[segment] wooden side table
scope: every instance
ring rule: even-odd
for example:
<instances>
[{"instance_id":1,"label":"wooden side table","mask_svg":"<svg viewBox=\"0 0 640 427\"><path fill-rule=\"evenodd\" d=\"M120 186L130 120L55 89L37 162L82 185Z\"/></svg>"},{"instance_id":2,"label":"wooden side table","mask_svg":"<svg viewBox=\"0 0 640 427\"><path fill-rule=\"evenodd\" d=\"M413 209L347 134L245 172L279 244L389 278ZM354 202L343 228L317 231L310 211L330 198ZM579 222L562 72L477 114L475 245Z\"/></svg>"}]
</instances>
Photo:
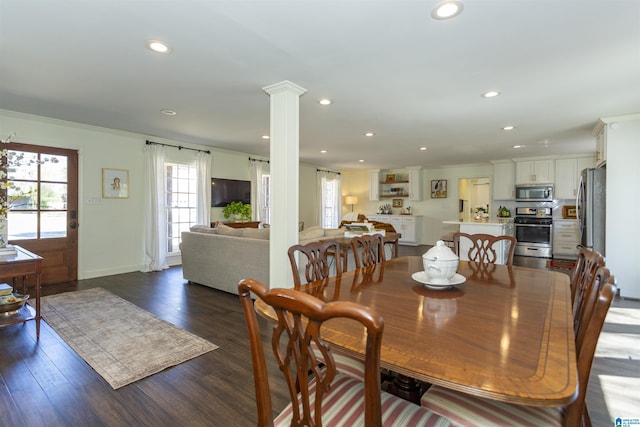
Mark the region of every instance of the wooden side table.
<instances>
[{"instance_id":1,"label":"wooden side table","mask_svg":"<svg viewBox=\"0 0 640 427\"><path fill-rule=\"evenodd\" d=\"M220 222L223 224L230 227L235 228L259 228L260 221L239 221L237 222ZM214 228L217 226L217 222L212 222L210 227Z\"/></svg>"},{"instance_id":2,"label":"wooden side table","mask_svg":"<svg viewBox=\"0 0 640 427\"><path fill-rule=\"evenodd\" d=\"M27 303L14 314L0 316L0 327L21 323L34 319L36 322L36 338L39 339L41 317L40 312L41 280L41 267L42 257L41 257L18 246L14 246L17 251L16 255L0 256L0 277L24 277L32 274L35 275L35 297L36 305L35 310L30 306Z\"/></svg>"}]
</instances>

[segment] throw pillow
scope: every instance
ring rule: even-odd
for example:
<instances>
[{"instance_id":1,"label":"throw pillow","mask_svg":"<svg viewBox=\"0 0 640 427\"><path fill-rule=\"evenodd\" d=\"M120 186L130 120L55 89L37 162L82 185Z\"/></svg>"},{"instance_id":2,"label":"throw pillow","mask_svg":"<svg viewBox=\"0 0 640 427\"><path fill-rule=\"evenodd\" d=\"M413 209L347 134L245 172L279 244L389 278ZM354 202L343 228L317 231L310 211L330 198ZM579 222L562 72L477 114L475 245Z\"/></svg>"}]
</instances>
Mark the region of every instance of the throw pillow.
<instances>
[{"instance_id":1,"label":"throw pillow","mask_svg":"<svg viewBox=\"0 0 640 427\"><path fill-rule=\"evenodd\" d=\"M243 230L242 237L246 237L250 238L268 240L269 238L269 233L270 229L246 228L241 229Z\"/></svg>"},{"instance_id":2,"label":"throw pillow","mask_svg":"<svg viewBox=\"0 0 640 427\"><path fill-rule=\"evenodd\" d=\"M217 233L221 235L236 236L240 237L243 233L243 229L241 228L233 228L221 223L215 228L219 231Z\"/></svg>"}]
</instances>

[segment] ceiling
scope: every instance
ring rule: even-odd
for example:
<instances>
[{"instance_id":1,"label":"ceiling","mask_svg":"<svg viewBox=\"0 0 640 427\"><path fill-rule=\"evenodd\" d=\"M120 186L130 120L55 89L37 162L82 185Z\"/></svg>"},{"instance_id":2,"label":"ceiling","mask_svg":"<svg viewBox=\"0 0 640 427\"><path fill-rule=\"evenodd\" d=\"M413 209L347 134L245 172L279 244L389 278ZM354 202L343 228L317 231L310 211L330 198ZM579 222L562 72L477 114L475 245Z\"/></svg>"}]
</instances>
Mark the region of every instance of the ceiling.
<instances>
[{"instance_id":1,"label":"ceiling","mask_svg":"<svg viewBox=\"0 0 640 427\"><path fill-rule=\"evenodd\" d=\"M640 0L463 0L465 10L453 20L434 20L430 11L438 1L290 0L285 1L107 0L78 1L60 0L0 0L0 108L185 142L268 156L270 142L261 138L269 132L269 97L261 88L286 80L307 89L300 102L300 161L339 170L468 164L510 158L581 153L596 150L592 131L598 117L640 112ZM146 40L162 40L172 47L171 54L160 55L145 48ZM502 94L489 100L480 95L492 89ZM317 103L324 96L334 101L329 107ZM176 111L175 117L162 114L163 108ZM500 129L508 124L516 127L510 131Z\"/></svg>"}]
</instances>

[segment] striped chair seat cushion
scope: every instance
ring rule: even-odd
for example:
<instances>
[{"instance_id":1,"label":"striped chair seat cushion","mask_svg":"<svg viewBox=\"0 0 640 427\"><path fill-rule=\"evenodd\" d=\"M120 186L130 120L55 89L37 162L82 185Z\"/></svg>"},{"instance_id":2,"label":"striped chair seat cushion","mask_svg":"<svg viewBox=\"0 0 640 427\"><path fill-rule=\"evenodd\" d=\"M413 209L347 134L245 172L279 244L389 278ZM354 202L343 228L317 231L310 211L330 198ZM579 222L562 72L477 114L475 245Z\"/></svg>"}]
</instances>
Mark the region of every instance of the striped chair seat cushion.
<instances>
[{"instance_id":1,"label":"striped chair seat cushion","mask_svg":"<svg viewBox=\"0 0 640 427\"><path fill-rule=\"evenodd\" d=\"M324 396L322 406L323 415L322 419L324 427L339 426L364 426L364 383L351 377L337 373L331 385L331 390ZM424 408L383 391L381 395L381 402L383 426L389 427L416 426L450 426L449 421ZM274 427L291 427L292 409L292 404L289 404L278 416L274 421ZM310 405L314 408L315 396L315 383L313 380L310 385L311 392Z\"/></svg>"},{"instance_id":2,"label":"striped chair seat cushion","mask_svg":"<svg viewBox=\"0 0 640 427\"><path fill-rule=\"evenodd\" d=\"M430 387L421 399L421 406L428 409L449 419L452 426L477 427L491 427L495 426L526 427L561 426L563 421L563 409L557 408L535 407L511 404L473 396L434 385Z\"/></svg>"},{"instance_id":3,"label":"striped chair seat cushion","mask_svg":"<svg viewBox=\"0 0 640 427\"><path fill-rule=\"evenodd\" d=\"M365 367L364 361L343 353L333 348L331 350L334 360L336 368L336 371L357 379L363 381L364 377ZM324 359L321 353L316 346L312 342L312 349L317 361L324 364Z\"/></svg>"}]
</instances>

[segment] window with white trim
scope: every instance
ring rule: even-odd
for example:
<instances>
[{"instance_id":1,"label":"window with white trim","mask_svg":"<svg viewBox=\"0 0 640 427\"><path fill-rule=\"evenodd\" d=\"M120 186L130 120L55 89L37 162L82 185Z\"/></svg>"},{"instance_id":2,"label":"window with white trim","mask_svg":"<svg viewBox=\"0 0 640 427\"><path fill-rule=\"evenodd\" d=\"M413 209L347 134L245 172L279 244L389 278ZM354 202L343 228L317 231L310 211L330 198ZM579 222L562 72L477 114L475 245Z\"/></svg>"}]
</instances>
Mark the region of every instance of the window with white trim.
<instances>
[{"instance_id":1,"label":"window with white trim","mask_svg":"<svg viewBox=\"0 0 640 427\"><path fill-rule=\"evenodd\" d=\"M179 246L181 239L181 235L182 231L189 231L190 227L196 223L197 213L197 175L195 165L191 165L174 163L165 163L167 224L167 254L172 254L180 252Z\"/></svg>"},{"instance_id":2,"label":"window with white trim","mask_svg":"<svg viewBox=\"0 0 640 427\"><path fill-rule=\"evenodd\" d=\"M263 224L270 224L271 202L271 191L270 174L262 174L261 181L261 188L262 192L261 197L258 198L260 204L259 209L261 209L261 220Z\"/></svg>"}]
</instances>

